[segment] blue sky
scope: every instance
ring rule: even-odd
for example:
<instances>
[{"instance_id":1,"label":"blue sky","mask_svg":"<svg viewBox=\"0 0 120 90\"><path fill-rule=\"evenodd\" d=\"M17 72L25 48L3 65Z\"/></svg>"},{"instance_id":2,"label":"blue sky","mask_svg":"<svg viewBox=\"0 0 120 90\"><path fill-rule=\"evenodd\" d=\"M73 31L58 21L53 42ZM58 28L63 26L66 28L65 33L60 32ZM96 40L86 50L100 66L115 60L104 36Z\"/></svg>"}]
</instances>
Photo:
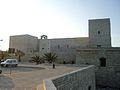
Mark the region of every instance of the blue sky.
<instances>
[{"instance_id":1,"label":"blue sky","mask_svg":"<svg viewBox=\"0 0 120 90\"><path fill-rule=\"evenodd\" d=\"M9 36L13 35L28 34L39 37L44 34L48 35L48 38L59 38L78 37L88 37L88 21L89 19L110 18L111 22L111 26L112 46L116 47L120 46L120 35L119 37L120 30L120 26L119 28L120 22L120 0L0 0L0 31L1 31L0 35L0 39L3 39L3 41L0 41L0 49L2 49L7 50L9 46Z\"/></svg>"}]
</instances>

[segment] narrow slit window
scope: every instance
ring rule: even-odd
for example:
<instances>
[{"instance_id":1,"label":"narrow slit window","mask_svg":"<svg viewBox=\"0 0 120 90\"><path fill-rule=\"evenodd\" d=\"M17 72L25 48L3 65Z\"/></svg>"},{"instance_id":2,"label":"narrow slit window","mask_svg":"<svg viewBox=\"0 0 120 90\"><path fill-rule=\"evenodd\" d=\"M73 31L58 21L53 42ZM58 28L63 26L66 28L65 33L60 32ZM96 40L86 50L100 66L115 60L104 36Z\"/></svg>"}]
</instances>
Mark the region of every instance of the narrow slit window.
<instances>
[{"instance_id":1,"label":"narrow slit window","mask_svg":"<svg viewBox=\"0 0 120 90\"><path fill-rule=\"evenodd\" d=\"M69 48L69 45L67 45L67 48Z\"/></svg>"},{"instance_id":2,"label":"narrow slit window","mask_svg":"<svg viewBox=\"0 0 120 90\"><path fill-rule=\"evenodd\" d=\"M100 33L100 31L98 31L98 36Z\"/></svg>"},{"instance_id":3,"label":"narrow slit window","mask_svg":"<svg viewBox=\"0 0 120 90\"><path fill-rule=\"evenodd\" d=\"M58 45L58 50L60 47L60 45Z\"/></svg>"}]
</instances>

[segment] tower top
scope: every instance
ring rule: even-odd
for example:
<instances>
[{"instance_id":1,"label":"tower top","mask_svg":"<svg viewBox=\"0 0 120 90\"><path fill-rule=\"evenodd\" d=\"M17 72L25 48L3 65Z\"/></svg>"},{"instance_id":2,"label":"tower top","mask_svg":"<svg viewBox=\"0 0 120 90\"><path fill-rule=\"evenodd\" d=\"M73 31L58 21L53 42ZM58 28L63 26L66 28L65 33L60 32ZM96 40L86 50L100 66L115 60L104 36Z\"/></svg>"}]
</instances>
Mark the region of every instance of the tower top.
<instances>
[{"instance_id":1,"label":"tower top","mask_svg":"<svg viewBox=\"0 0 120 90\"><path fill-rule=\"evenodd\" d=\"M41 39L47 39L47 35L41 35Z\"/></svg>"},{"instance_id":2,"label":"tower top","mask_svg":"<svg viewBox=\"0 0 120 90\"><path fill-rule=\"evenodd\" d=\"M110 18L105 18L101 19L90 19L89 22L89 31L90 45L92 47L111 47L111 31L110 22Z\"/></svg>"},{"instance_id":3,"label":"tower top","mask_svg":"<svg viewBox=\"0 0 120 90\"><path fill-rule=\"evenodd\" d=\"M110 18L102 18L98 19L89 19L90 22L91 20L93 21L100 20L98 21L103 20L110 20Z\"/></svg>"}]
</instances>

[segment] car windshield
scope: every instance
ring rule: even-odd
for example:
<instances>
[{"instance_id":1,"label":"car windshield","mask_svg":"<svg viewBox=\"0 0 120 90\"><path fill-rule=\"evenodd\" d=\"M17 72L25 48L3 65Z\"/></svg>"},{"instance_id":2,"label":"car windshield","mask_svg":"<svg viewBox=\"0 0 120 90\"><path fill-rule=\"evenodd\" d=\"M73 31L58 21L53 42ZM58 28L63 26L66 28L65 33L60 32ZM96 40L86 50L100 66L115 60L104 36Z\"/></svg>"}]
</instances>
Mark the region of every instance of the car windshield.
<instances>
[{"instance_id":1,"label":"car windshield","mask_svg":"<svg viewBox=\"0 0 120 90\"><path fill-rule=\"evenodd\" d=\"M12 61L10 60L5 61L8 63L12 63Z\"/></svg>"}]
</instances>

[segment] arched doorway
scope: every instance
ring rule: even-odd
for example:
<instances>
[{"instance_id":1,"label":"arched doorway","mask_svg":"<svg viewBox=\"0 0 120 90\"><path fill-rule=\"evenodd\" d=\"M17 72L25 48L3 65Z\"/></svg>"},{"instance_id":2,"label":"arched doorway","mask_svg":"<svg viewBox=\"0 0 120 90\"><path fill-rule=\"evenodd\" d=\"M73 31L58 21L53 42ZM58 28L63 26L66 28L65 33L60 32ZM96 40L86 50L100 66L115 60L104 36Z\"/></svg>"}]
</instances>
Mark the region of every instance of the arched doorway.
<instances>
[{"instance_id":1,"label":"arched doorway","mask_svg":"<svg viewBox=\"0 0 120 90\"><path fill-rule=\"evenodd\" d=\"M88 86L88 90L91 90L91 86Z\"/></svg>"}]
</instances>

